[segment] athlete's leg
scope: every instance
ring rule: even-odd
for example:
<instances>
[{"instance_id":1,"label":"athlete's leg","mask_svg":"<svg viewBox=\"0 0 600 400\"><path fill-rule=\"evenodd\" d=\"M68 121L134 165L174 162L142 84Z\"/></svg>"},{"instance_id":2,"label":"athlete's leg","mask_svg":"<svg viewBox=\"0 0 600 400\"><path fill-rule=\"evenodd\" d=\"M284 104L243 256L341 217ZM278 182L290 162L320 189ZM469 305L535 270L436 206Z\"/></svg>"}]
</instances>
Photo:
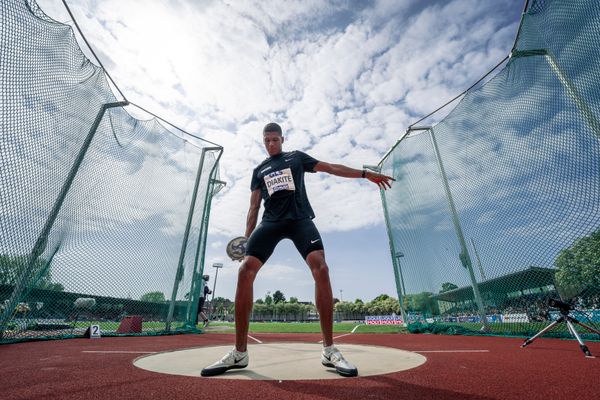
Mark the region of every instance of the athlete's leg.
<instances>
[{"instance_id":1,"label":"athlete's leg","mask_svg":"<svg viewBox=\"0 0 600 400\"><path fill-rule=\"evenodd\" d=\"M253 282L259 270L272 254L276 245L282 239L281 227L279 223L262 221L259 225L252 233L248 240L246 250L246 255L239 269L235 303L236 348L239 352L245 352L247 348L247 336L249 325L249 319L253 304Z\"/></svg>"},{"instance_id":2,"label":"athlete's leg","mask_svg":"<svg viewBox=\"0 0 600 400\"><path fill-rule=\"evenodd\" d=\"M319 313L321 329L323 337L323 346L321 357L321 363L327 367L334 367L338 373L343 376L357 376L358 372L357 368L345 360L342 354L333 344L333 297L329 273L329 269L325 260L323 244L319 233L314 223L310 220L302 220L295 223L296 228L292 232L291 238L299 251L304 257L311 270L315 283L315 297L317 309Z\"/></svg>"},{"instance_id":3,"label":"athlete's leg","mask_svg":"<svg viewBox=\"0 0 600 400\"><path fill-rule=\"evenodd\" d=\"M333 338L332 334L333 328L333 297L329 274L329 269L325 260L324 250L314 250L307 255L306 261L311 270L315 283L315 296L316 306L319 313L320 323L324 344L324 346L329 346L333 344Z\"/></svg>"},{"instance_id":4,"label":"athlete's leg","mask_svg":"<svg viewBox=\"0 0 600 400\"><path fill-rule=\"evenodd\" d=\"M239 269L236 295L235 300L235 313L236 343L235 348L230 351L222 358L218 361L202 369L201 376L212 376L221 374L231 369L238 369L247 367L249 363L249 356L247 352L247 336L249 324L249 318L252 306L253 296L253 283L257 273L263 264L257 257L247 255L244 259Z\"/></svg>"},{"instance_id":5,"label":"athlete's leg","mask_svg":"<svg viewBox=\"0 0 600 400\"><path fill-rule=\"evenodd\" d=\"M246 255L239 269L235 301L235 317L236 339L235 347L220 360L204 368L201 372L201 376L212 376L221 374L231 369L244 368L249 364L249 356L247 352L247 337L249 326L249 319L253 304L253 284L259 270L270 256L279 240L277 233L278 228L277 224L268 224L263 221L253 232L248 241L246 249Z\"/></svg>"},{"instance_id":6,"label":"athlete's leg","mask_svg":"<svg viewBox=\"0 0 600 400\"><path fill-rule=\"evenodd\" d=\"M236 339L236 349L241 352L247 351L247 337L249 326L249 319L253 304L253 283L257 273L263 264L259 259L253 256L246 256L239 269L235 301L235 317Z\"/></svg>"}]
</instances>

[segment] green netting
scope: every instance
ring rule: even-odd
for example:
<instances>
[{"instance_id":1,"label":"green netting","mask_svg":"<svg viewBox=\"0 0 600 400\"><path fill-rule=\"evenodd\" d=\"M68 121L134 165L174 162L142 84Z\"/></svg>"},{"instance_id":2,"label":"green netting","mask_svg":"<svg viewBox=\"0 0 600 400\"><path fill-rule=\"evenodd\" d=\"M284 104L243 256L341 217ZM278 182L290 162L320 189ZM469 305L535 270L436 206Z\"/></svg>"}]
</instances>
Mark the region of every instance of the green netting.
<instances>
[{"instance_id":1,"label":"green netting","mask_svg":"<svg viewBox=\"0 0 600 400\"><path fill-rule=\"evenodd\" d=\"M596 1L546 1L531 1L521 23L519 34L510 60L494 78L466 95L450 114L433 127L412 127L381 161L382 171L397 178L395 186L383 194L393 260L404 313L409 322L427 322L429 331L445 331L438 325L459 324L452 332L479 332L485 317L488 333L527 335L538 331L560 315L559 310L548 305L549 298L560 298L576 307L572 315L590 326L600 320L600 87L600 4ZM552 333L568 335L566 324L559 324ZM424 324L414 328L423 331Z\"/></svg>"},{"instance_id":2,"label":"green netting","mask_svg":"<svg viewBox=\"0 0 600 400\"><path fill-rule=\"evenodd\" d=\"M78 46L71 28L45 16L34 1L17 0L0 3L1 28L0 47L0 281L0 343L40 338L82 336L90 324L99 325L103 334L134 333L155 334L195 328L211 198L221 185L218 179L218 163L222 148L188 135L174 128L168 129L156 119L143 121L133 118L113 95L103 70L89 62ZM141 317L141 332L135 326Z\"/></svg>"}]
</instances>

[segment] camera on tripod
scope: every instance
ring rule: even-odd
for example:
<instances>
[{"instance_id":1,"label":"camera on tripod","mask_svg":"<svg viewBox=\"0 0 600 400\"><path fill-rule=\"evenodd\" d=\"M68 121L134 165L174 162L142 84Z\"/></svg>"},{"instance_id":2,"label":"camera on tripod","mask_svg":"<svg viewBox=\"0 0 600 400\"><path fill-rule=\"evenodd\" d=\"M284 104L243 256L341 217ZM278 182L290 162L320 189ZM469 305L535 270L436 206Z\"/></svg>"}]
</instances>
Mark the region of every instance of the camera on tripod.
<instances>
[{"instance_id":1,"label":"camera on tripod","mask_svg":"<svg viewBox=\"0 0 600 400\"><path fill-rule=\"evenodd\" d=\"M548 306L559 309L561 315L547 326L533 336L525 340L521 347L524 348L530 344L536 339L560 323L566 323L568 332L575 337L582 351L587 358L594 358L590 351L581 338L575 327L575 325L581 326L589 331L600 335L600 331L582 323L573 317L569 315L570 311L574 309L574 306L569 303L556 299L549 298L548 302Z\"/></svg>"},{"instance_id":2,"label":"camera on tripod","mask_svg":"<svg viewBox=\"0 0 600 400\"><path fill-rule=\"evenodd\" d=\"M567 313L574 308L571 304L570 304L557 299L550 298L548 301L548 305L551 307L559 309L562 313Z\"/></svg>"}]
</instances>

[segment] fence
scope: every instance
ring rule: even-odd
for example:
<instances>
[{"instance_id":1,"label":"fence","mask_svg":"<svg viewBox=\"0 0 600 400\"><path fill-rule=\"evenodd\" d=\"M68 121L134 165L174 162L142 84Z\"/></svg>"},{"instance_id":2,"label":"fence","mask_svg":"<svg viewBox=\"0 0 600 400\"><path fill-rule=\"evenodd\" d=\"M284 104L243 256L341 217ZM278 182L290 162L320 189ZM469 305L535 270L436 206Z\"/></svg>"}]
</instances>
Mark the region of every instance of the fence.
<instances>
[{"instance_id":1,"label":"fence","mask_svg":"<svg viewBox=\"0 0 600 400\"><path fill-rule=\"evenodd\" d=\"M427 322L439 325L458 323L473 333L478 331L521 335L534 333L551 321L556 310L548 305L548 299L560 297L575 307L583 321L593 321L600 306L600 111L600 4L596 1L570 1L539 0L526 3L517 38L510 58L501 71L486 83L468 92L451 112L435 126L411 126L379 163L379 169L397 179L395 186L382 194L396 281L405 321L407 312L423 313ZM569 334L564 327L556 333Z\"/></svg>"},{"instance_id":2,"label":"fence","mask_svg":"<svg viewBox=\"0 0 600 400\"><path fill-rule=\"evenodd\" d=\"M218 164L222 151L221 147L186 133L157 119L137 120L126 111L127 101L118 101L111 90L104 70L93 64L83 55L70 26L55 21L44 14L33 0L14 0L0 3L2 22L0 42L0 226L0 343L26 339L82 335L90 323L99 324L103 334L116 333L125 316L138 315L144 320L140 333L161 333L194 328L203 266L211 199L223 184L218 178Z\"/></svg>"}]
</instances>

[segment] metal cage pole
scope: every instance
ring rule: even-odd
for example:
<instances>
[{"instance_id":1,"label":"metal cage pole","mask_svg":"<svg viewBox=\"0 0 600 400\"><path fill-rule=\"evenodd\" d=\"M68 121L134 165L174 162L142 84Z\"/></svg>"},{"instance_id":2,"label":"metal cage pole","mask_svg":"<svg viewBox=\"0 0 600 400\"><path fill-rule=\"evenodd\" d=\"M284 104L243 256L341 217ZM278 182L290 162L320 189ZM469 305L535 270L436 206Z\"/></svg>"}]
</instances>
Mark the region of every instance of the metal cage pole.
<instances>
[{"instance_id":1,"label":"metal cage pole","mask_svg":"<svg viewBox=\"0 0 600 400\"><path fill-rule=\"evenodd\" d=\"M489 330L489 326L479 288L473 271L471 259L468 250L455 206L450 189L445 171L435 136L433 128L429 127L428 129L439 170L443 183L444 188L449 207L452 215L453 224L460 244L461 250L459 257L462 264L468 271L476 303L483 326L482 330Z\"/></svg>"},{"instance_id":2,"label":"metal cage pole","mask_svg":"<svg viewBox=\"0 0 600 400\"><path fill-rule=\"evenodd\" d=\"M190 309L191 315L190 313L191 318L194 318L200 310L197 309L199 297L203 294L202 288L198 289L198 285L202 282L202 276L204 275L205 263L205 256L207 233L210 216L210 211L213 197L225 183L223 181L211 179L211 183L210 187L212 188L210 196L207 201L206 212L203 218L204 229L201 238L198 243L198 248L194 267L196 275L195 283L192 281L192 288L190 291L193 297L193 302ZM214 189L218 185L219 189ZM198 270L198 265L200 266L200 270Z\"/></svg>"},{"instance_id":3,"label":"metal cage pole","mask_svg":"<svg viewBox=\"0 0 600 400\"><path fill-rule=\"evenodd\" d=\"M0 321L0 339L2 338L7 324L17 303L22 295L26 287L26 283L32 271L37 260L46 249L50 232L55 222L80 167L107 109L117 107L122 107L128 105L127 101L108 103L102 105L74 161L43 228L35 243L27 261L27 265L20 274L15 283L15 287L7 304Z\"/></svg>"},{"instance_id":4,"label":"metal cage pole","mask_svg":"<svg viewBox=\"0 0 600 400\"><path fill-rule=\"evenodd\" d=\"M514 49L509 56L513 59L536 56L543 56L548 63L551 69L556 75L559 81L575 104L576 108L581 112L584 118L596 136L600 139L600 124L594 114L578 92L576 87L560 67L552 53L545 49L521 50Z\"/></svg>"},{"instance_id":5,"label":"metal cage pole","mask_svg":"<svg viewBox=\"0 0 600 400\"><path fill-rule=\"evenodd\" d=\"M195 323L196 319L194 316L194 312L198 312L197 308L198 302L202 288L200 284L202 280L202 273L203 265L201 271L197 271L199 255L202 241L205 237L207 229L207 223L205 223L206 214L209 200L206 194L209 192L212 185L212 179L209 179L209 182L207 186L207 190L205 194L200 228L198 238L195 255L193 271L193 276L190 288L186 313L186 328L195 328Z\"/></svg>"},{"instance_id":6,"label":"metal cage pole","mask_svg":"<svg viewBox=\"0 0 600 400\"><path fill-rule=\"evenodd\" d=\"M171 324L173 317L178 289L179 284L183 276L184 268L183 264L191 227L194 210L205 158L206 152L210 150L215 150L222 149L219 147L214 148L212 147L202 148L202 152L200 160L191 200L190 207L179 258L173 287L172 294L165 326L166 331L171 331Z\"/></svg>"},{"instance_id":7,"label":"metal cage pole","mask_svg":"<svg viewBox=\"0 0 600 400\"><path fill-rule=\"evenodd\" d=\"M219 191L214 189L218 183L219 189L226 183L213 179L218 170L219 162L223 152L222 148L218 149L218 155L209 174L209 181L205 193L203 211L201 221L201 226L196 250L193 271L194 269L194 276L191 283L187 312L187 327L195 328L195 324L196 316L200 310L198 310L198 302L203 286L198 284L202 282L202 277L204 269L204 259L208 227L210 216L210 210L213 196Z\"/></svg>"},{"instance_id":8,"label":"metal cage pole","mask_svg":"<svg viewBox=\"0 0 600 400\"><path fill-rule=\"evenodd\" d=\"M393 235L390 223L386 198L384 190L380 190L380 194L382 202L388 237L393 269L399 304L401 316L405 327L408 323L406 312L404 306L404 295L400 281L398 262L396 258L396 252L394 244ZM381 163L379 167L363 165L363 168L367 168L379 172L381 171Z\"/></svg>"}]
</instances>

